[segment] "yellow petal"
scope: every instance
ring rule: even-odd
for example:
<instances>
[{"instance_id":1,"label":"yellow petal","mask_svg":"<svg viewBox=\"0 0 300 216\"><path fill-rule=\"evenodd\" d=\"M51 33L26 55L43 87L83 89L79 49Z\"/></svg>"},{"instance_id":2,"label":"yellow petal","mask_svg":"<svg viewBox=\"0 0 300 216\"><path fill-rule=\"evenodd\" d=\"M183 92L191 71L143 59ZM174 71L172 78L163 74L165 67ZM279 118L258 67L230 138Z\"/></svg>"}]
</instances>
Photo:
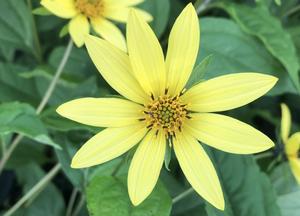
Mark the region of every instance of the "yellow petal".
<instances>
[{"instance_id":1,"label":"yellow petal","mask_svg":"<svg viewBox=\"0 0 300 216\"><path fill-rule=\"evenodd\" d=\"M288 138L290 132L291 124L291 114L289 109L287 105L283 103L281 105L281 136L283 141L286 142Z\"/></svg>"},{"instance_id":2,"label":"yellow petal","mask_svg":"<svg viewBox=\"0 0 300 216\"><path fill-rule=\"evenodd\" d=\"M97 68L105 80L118 92L125 97L135 102L143 104L148 98L148 97L143 90L135 78L133 74L128 55L126 53L115 47L108 42L98 38L92 36L88 36L85 40L86 47L91 58Z\"/></svg>"},{"instance_id":3,"label":"yellow petal","mask_svg":"<svg viewBox=\"0 0 300 216\"><path fill-rule=\"evenodd\" d=\"M298 156L298 152L300 147L300 132L296 132L298 133L294 133L286 142L285 149L286 153L288 156L292 156L296 157Z\"/></svg>"},{"instance_id":4,"label":"yellow petal","mask_svg":"<svg viewBox=\"0 0 300 216\"><path fill-rule=\"evenodd\" d=\"M153 19L152 15L145 11L137 8L129 7L108 7L104 12L104 17L106 17L115 21L126 23L127 23L128 17L130 10L135 10L135 11L144 21L149 22L153 20Z\"/></svg>"},{"instance_id":5,"label":"yellow petal","mask_svg":"<svg viewBox=\"0 0 300 216\"><path fill-rule=\"evenodd\" d=\"M143 124L139 124L126 127L114 128L109 128L105 129L91 138L91 139L86 142L75 155L72 160L71 167L74 168L83 168L92 166L104 163L117 157L121 155L127 151L139 142L143 138L147 131Z\"/></svg>"},{"instance_id":6,"label":"yellow petal","mask_svg":"<svg viewBox=\"0 0 300 216\"><path fill-rule=\"evenodd\" d=\"M267 92L274 86L278 79L273 76L257 73L239 73L235 74L231 74L218 77L198 84L193 87L185 93L182 97L183 102L190 104L189 109L193 111L202 112L212 112L223 111L233 109L247 104L262 96Z\"/></svg>"},{"instance_id":7,"label":"yellow petal","mask_svg":"<svg viewBox=\"0 0 300 216\"><path fill-rule=\"evenodd\" d=\"M192 118L190 120L186 121L184 126L188 129L193 136L202 142L213 147L221 150L227 152L239 154L249 154L264 151L274 146L274 142L265 135L251 126L233 118L218 114L206 113L201 114L191 114Z\"/></svg>"},{"instance_id":8,"label":"yellow petal","mask_svg":"<svg viewBox=\"0 0 300 216\"><path fill-rule=\"evenodd\" d=\"M137 149L131 162L128 174L128 188L129 196L132 202L135 206L143 202L152 191L155 186L157 181L159 177L160 172L164 160L166 144L166 140L164 135L161 131L157 136L154 131L151 131L144 139L140 144Z\"/></svg>"},{"instance_id":9,"label":"yellow petal","mask_svg":"<svg viewBox=\"0 0 300 216\"><path fill-rule=\"evenodd\" d=\"M41 3L45 8L57 16L63 18L71 18L75 16L78 12L75 7L74 0L42 0Z\"/></svg>"},{"instance_id":10,"label":"yellow petal","mask_svg":"<svg viewBox=\"0 0 300 216\"><path fill-rule=\"evenodd\" d=\"M150 27L135 11L136 10L131 10L128 21L127 28L127 45L131 64L134 72L140 84L148 95L152 94L155 96L162 95L164 91L165 87L165 82L166 78L165 69L164 58L162 50L158 41L154 33Z\"/></svg>"},{"instance_id":11,"label":"yellow petal","mask_svg":"<svg viewBox=\"0 0 300 216\"><path fill-rule=\"evenodd\" d=\"M181 132L173 142L174 146L174 150L179 163L182 170L187 179L197 193L210 203L220 210L224 210L224 199L222 189L217 175L213 165L208 156L200 144L197 140L187 133Z\"/></svg>"},{"instance_id":12,"label":"yellow petal","mask_svg":"<svg viewBox=\"0 0 300 216\"><path fill-rule=\"evenodd\" d=\"M93 27L96 33L97 33L106 40L110 42L114 45L126 52L127 51L125 38L124 37L122 33L114 24L107 20L102 18L92 18L91 21Z\"/></svg>"},{"instance_id":13,"label":"yellow petal","mask_svg":"<svg viewBox=\"0 0 300 216\"><path fill-rule=\"evenodd\" d=\"M84 39L87 34L88 36L89 30L89 24L88 19L84 16L80 14L78 15L70 21L69 26L69 32L73 40L77 46L77 47L81 47L84 43Z\"/></svg>"},{"instance_id":14,"label":"yellow petal","mask_svg":"<svg viewBox=\"0 0 300 216\"><path fill-rule=\"evenodd\" d=\"M139 118L143 118L143 107L130 101L122 99L112 98L82 98L80 99L72 100L58 107L57 112L61 115L69 119L85 124L93 126L104 127L121 127L139 123Z\"/></svg>"},{"instance_id":15,"label":"yellow petal","mask_svg":"<svg viewBox=\"0 0 300 216\"><path fill-rule=\"evenodd\" d=\"M292 158L294 159L290 159L289 161L292 172L298 183L299 185L300 183L300 162L298 158Z\"/></svg>"},{"instance_id":16,"label":"yellow petal","mask_svg":"<svg viewBox=\"0 0 300 216\"><path fill-rule=\"evenodd\" d=\"M175 95L179 93L184 87L189 78L194 66L197 56L199 46L200 38L200 34L198 17L196 12L191 2L182 12L177 19L171 31L169 39L167 56L166 59L167 81L168 82L167 86L169 90L170 94Z\"/></svg>"}]
</instances>

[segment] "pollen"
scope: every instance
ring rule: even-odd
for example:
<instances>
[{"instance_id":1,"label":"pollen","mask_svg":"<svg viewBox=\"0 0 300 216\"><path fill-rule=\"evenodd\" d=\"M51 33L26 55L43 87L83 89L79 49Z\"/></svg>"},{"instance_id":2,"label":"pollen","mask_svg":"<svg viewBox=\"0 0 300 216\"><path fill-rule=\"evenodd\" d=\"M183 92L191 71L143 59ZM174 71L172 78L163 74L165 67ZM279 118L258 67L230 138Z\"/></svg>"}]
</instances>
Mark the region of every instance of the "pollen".
<instances>
[{"instance_id":1,"label":"pollen","mask_svg":"<svg viewBox=\"0 0 300 216\"><path fill-rule=\"evenodd\" d=\"M74 0L76 1L75 4L76 8L84 15L90 18L99 17L103 13L104 5L102 0Z\"/></svg>"},{"instance_id":2,"label":"pollen","mask_svg":"<svg viewBox=\"0 0 300 216\"><path fill-rule=\"evenodd\" d=\"M167 139L175 135L179 131L181 131L182 125L186 118L190 118L188 114L187 105L182 103L179 96L172 97L166 94L155 99L152 95L152 99L150 103L146 105L144 110L145 118L141 120L145 120L147 124L147 128L157 130L157 131L161 129L165 132Z\"/></svg>"}]
</instances>

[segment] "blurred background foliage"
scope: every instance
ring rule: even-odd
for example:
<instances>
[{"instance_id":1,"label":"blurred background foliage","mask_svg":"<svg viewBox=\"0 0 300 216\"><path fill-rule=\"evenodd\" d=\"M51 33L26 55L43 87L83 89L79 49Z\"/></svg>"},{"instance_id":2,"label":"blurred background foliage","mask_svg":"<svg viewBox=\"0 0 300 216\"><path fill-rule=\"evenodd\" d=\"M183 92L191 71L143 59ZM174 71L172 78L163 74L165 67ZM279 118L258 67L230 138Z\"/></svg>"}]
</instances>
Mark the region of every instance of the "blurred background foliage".
<instances>
[{"instance_id":1,"label":"blurred background foliage","mask_svg":"<svg viewBox=\"0 0 300 216\"><path fill-rule=\"evenodd\" d=\"M73 48L67 63L46 108L38 116L35 110L48 87L63 56L69 40L64 28L68 21L46 14L43 10L35 9L40 7L38 0L0 0L0 116L1 160L6 153L17 134L25 136L14 150L0 175L0 212L5 213L8 209L15 208L13 215L38 216L82 215L139 216L281 216L300 216L300 187L296 184L286 160L278 133L280 126L280 103L284 102L290 107L293 117L293 131L299 131L300 115L300 96L299 72L300 64L300 0L294 0L210 0L199 0L194 3L200 18L201 34L201 45L195 69L188 85L209 78L230 73L253 71L275 75L280 81L268 95L244 107L227 112L228 115L233 116L252 125L266 134L276 143L276 147L267 153L251 156L242 156L221 152L205 146L216 167L223 189L226 201L226 208L224 212L219 211L203 200L190 189L172 153L166 163L170 170L163 169L160 180L151 196L139 206L134 209L128 198L126 184L126 174L133 151L106 164L86 169L76 170L70 168L70 161L76 150L90 137L101 129L81 125L60 117L54 112L58 105L71 99L82 97L102 97L116 93L100 76L87 54L85 48ZM178 14L189 1L181 0L147 0L139 6L150 12L155 18L151 24L165 51L170 29ZM125 30L125 25L120 25L121 29Z\"/></svg>"}]
</instances>

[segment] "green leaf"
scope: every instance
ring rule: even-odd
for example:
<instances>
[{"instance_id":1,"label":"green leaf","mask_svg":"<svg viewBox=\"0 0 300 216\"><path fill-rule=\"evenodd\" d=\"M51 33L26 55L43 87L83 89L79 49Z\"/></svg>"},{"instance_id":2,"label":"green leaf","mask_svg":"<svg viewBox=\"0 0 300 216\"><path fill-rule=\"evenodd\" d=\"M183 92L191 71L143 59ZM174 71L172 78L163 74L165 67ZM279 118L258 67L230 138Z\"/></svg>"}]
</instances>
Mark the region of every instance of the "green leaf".
<instances>
[{"instance_id":1,"label":"green leaf","mask_svg":"<svg viewBox=\"0 0 300 216\"><path fill-rule=\"evenodd\" d=\"M52 13L44 7L39 7L37 8L36 8L31 12L35 15L45 16L52 15Z\"/></svg>"},{"instance_id":2,"label":"green leaf","mask_svg":"<svg viewBox=\"0 0 300 216\"><path fill-rule=\"evenodd\" d=\"M37 105L38 99L36 94L37 90L34 81L25 79L20 77L20 73L21 73L27 70L29 70L23 66L17 65L18 64L1 63L0 61L0 84L1 88L0 95L0 101L4 102L5 101L13 101L17 100L29 102Z\"/></svg>"},{"instance_id":3,"label":"green leaf","mask_svg":"<svg viewBox=\"0 0 300 216\"><path fill-rule=\"evenodd\" d=\"M281 164L274 169L271 174L271 180L278 195L277 202L281 210L283 216L297 216L299 215L300 207L300 202L299 198L300 194L300 187L297 183L292 173L288 162L286 162Z\"/></svg>"},{"instance_id":4,"label":"green leaf","mask_svg":"<svg viewBox=\"0 0 300 216\"><path fill-rule=\"evenodd\" d=\"M260 171L252 156L236 155L226 153L216 150L209 150L210 158L214 161L222 186L225 199L225 211L223 212L218 210L209 204L208 203L206 209L209 216L213 215L218 216L224 215L229 216L279 216L281 215L278 207L276 203L276 198L274 190L267 176Z\"/></svg>"},{"instance_id":5,"label":"green leaf","mask_svg":"<svg viewBox=\"0 0 300 216\"><path fill-rule=\"evenodd\" d=\"M171 160L172 152L172 148L168 145L167 144L166 151L164 159L164 163L165 167L169 172L170 170L169 165Z\"/></svg>"},{"instance_id":6,"label":"green leaf","mask_svg":"<svg viewBox=\"0 0 300 216\"><path fill-rule=\"evenodd\" d=\"M26 5L24 0L2 0L0 3L0 43L7 43L13 46L15 46L24 50L29 50L33 53L34 48L33 41L33 35L32 24L31 13Z\"/></svg>"},{"instance_id":7,"label":"green leaf","mask_svg":"<svg viewBox=\"0 0 300 216\"><path fill-rule=\"evenodd\" d=\"M158 38L161 37L165 30L167 26L169 17L170 9L170 1L168 0L149 0L145 1L138 7L148 12L153 16L153 20L150 24L152 28L156 34Z\"/></svg>"},{"instance_id":8,"label":"green leaf","mask_svg":"<svg viewBox=\"0 0 300 216\"><path fill-rule=\"evenodd\" d=\"M71 162L72 158L75 154L77 149L73 146L71 142L64 136L61 136L59 140L61 144L62 150L55 150L55 152L65 174L72 183L73 185L79 189L83 189L85 185L84 170L82 169L74 169L70 167Z\"/></svg>"},{"instance_id":9,"label":"green leaf","mask_svg":"<svg viewBox=\"0 0 300 216\"><path fill-rule=\"evenodd\" d=\"M22 103L16 102L11 103L5 103L0 105L0 134L4 134L2 135L13 133L18 133L34 140L38 142L52 146L52 147L60 149L61 147L57 144L48 136L47 131L43 124L39 118L36 114L34 109L30 105Z\"/></svg>"},{"instance_id":10,"label":"green leaf","mask_svg":"<svg viewBox=\"0 0 300 216\"><path fill-rule=\"evenodd\" d=\"M69 25L67 24L65 25L64 25L62 29L61 29L59 33L59 37L62 38L68 34L69 32L68 33L69 30L68 29Z\"/></svg>"},{"instance_id":11,"label":"green leaf","mask_svg":"<svg viewBox=\"0 0 300 216\"><path fill-rule=\"evenodd\" d=\"M193 70L188 82L186 85L186 87L187 89L191 87L201 81L201 79L203 79L205 74L207 70L208 65L209 65L212 60L213 55L208 55L210 56L205 57Z\"/></svg>"},{"instance_id":12,"label":"green leaf","mask_svg":"<svg viewBox=\"0 0 300 216\"><path fill-rule=\"evenodd\" d=\"M59 190L50 182L43 190L43 191L36 196L27 201L27 203L18 210L14 215L19 216L34 216L41 215L45 216L64 215L65 208L64 201L63 197ZM16 173L18 178L19 183L23 186L23 194L30 190L35 184L41 180L45 174L44 171L36 164L33 163L21 166L16 169Z\"/></svg>"},{"instance_id":13,"label":"green leaf","mask_svg":"<svg viewBox=\"0 0 300 216\"><path fill-rule=\"evenodd\" d=\"M91 181L86 190L87 205L90 215L102 215L125 216L169 216L171 208L171 199L168 194L167 190L166 190L161 182L158 182L154 190L151 194L143 203L138 206L134 207L129 199L127 189L126 176L119 177L105 176L95 176Z\"/></svg>"},{"instance_id":14,"label":"green leaf","mask_svg":"<svg viewBox=\"0 0 300 216\"><path fill-rule=\"evenodd\" d=\"M283 66L285 67L297 89L300 91L298 72L300 67L297 57L296 50L291 37L288 32L284 30L280 22L276 17L272 16L268 9L264 7L255 7L255 8L244 5L232 4L220 4L221 7L227 11L230 15L238 24L244 31L260 39L271 54L280 61ZM278 1L275 2L279 3Z\"/></svg>"},{"instance_id":15,"label":"green leaf","mask_svg":"<svg viewBox=\"0 0 300 216\"><path fill-rule=\"evenodd\" d=\"M231 73L246 72L258 72L273 75L280 79L275 86L269 93L271 95L275 95L290 92L295 94L296 90L287 74L282 67L268 52L259 42L252 37L242 32L237 24L227 19L219 18L203 18L201 21L201 46L196 65L208 55L213 54L214 59L208 66L207 71L204 76L206 79Z\"/></svg>"}]
</instances>

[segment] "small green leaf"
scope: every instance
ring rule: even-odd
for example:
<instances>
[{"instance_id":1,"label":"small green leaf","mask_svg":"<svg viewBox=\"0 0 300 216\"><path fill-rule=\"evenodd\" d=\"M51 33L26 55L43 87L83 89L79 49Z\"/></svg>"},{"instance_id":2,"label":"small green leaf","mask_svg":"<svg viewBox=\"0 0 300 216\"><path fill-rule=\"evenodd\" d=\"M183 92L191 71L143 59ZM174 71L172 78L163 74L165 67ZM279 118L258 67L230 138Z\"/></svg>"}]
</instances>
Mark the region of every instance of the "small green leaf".
<instances>
[{"instance_id":1,"label":"small green leaf","mask_svg":"<svg viewBox=\"0 0 300 216\"><path fill-rule=\"evenodd\" d=\"M68 34L69 32L69 28L68 30L69 25L67 24L65 25L64 25L62 29L61 29L59 33L59 37L62 38Z\"/></svg>"},{"instance_id":2,"label":"small green leaf","mask_svg":"<svg viewBox=\"0 0 300 216\"><path fill-rule=\"evenodd\" d=\"M193 70L188 82L186 86L187 90L188 89L194 85L198 83L203 79L205 74L207 70L208 65L209 65L212 60L213 55L208 55L210 56L205 57Z\"/></svg>"},{"instance_id":3,"label":"small green leaf","mask_svg":"<svg viewBox=\"0 0 300 216\"><path fill-rule=\"evenodd\" d=\"M45 127L39 118L36 114L34 109L30 105L22 103L14 102L12 103L4 103L0 105L0 134L6 135L12 133L18 133L36 141L53 147L58 149L62 148L57 144L48 136L47 131Z\"/></svg>"},{"instance_id":4,"label":"small green leaf","mask_svg":"<svg viewBox=\"0 0 300 216\"><path fill-rule=\"evenodd\" d=\"M169 165L171 160L172 150L172 149L168 144L166 147L166 151L164 161L165 168L169 171L170 171Z\"/></svg>"},{"instance_id":5,"label":"small green leaf","mask_svg":"<svg viewBox=\"0 0 300 216\"><path fill-rule=\"evenodd\" d=\"M52 15L52 13L44 7L37 7L39 8L35 8L32 12L34 15L45 16Z\"/></svg>"},{"instance_id":6,"label":"small green leaf","mask_svg":"<svg viewBox=\"0 0 300 216\"><path fill-rule=\"evenodd\" d=\"M154 190L148 198L142 203L138 206L134 207L129 199L127 189L126 176L119 177L105 176L95 176L87 187L86 192L87 201L87 205L90 215L102 215L125 216L169 216L171 209L171 199L167 191L161 182L158 182Z\"/></svg>"}]
</instances>

